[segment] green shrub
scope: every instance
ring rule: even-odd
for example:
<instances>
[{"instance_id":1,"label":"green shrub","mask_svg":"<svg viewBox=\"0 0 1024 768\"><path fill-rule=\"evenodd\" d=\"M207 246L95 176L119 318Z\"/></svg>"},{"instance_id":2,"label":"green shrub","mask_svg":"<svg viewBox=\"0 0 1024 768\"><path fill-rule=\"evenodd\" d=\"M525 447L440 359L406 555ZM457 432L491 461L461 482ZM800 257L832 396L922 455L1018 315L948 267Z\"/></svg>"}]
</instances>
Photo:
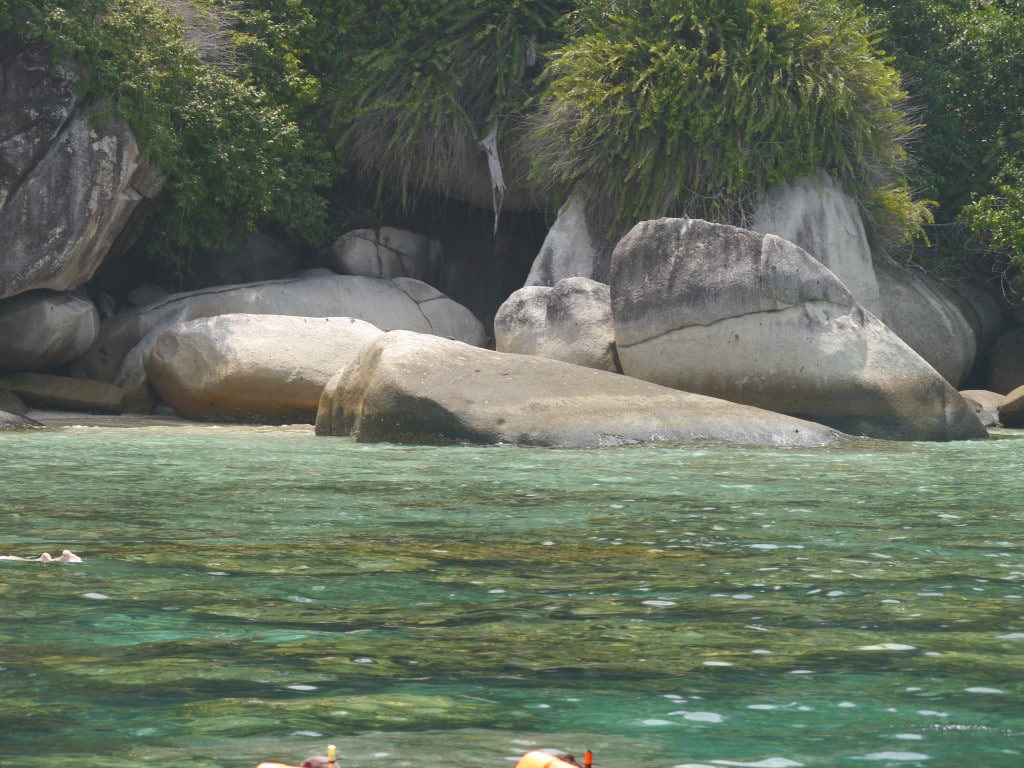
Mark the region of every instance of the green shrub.
<instances>
[{"instance_id":1,"label":"green shrub","mask_svg":"<svg viewBox=\"0 0 1024 768\"><path fill-rule=\"evenodd\" d=\"M1020 86L1024 62L1024 3L996 0L864 0L885 32L883 42L906 77L912 100L924 125L915 139L913 158L907 172L912 184L939 203L935 213L937 227L929 230L930 248L916 250L913 257L932 271L940 269L952 275L997 273L1019 283L1024 261L1021 241L1012 234L1024 219L1020 169L1024 159L1024 90ZM977 238L972 241L968 234L968 226Z\"/></svg>"},{"instance_id":2,"label":"green shrub","mask_svg":"<svg viewBox=\"0 0 1024 768\"><path fill-rule=\"evenodd\" d=\"M1024 213L1024 159L1010 161L994 179L995 188L991 193L979 198L964 208L961 215L973 232L988 248L989 258L994 268L1015 284L1017 289L1024 289Z\"/></svg>"},{"instance_id":3,"label":"green shrub","mask_svg":"<svg viewBox=\"0 0 1024 768\"><path fill-rule=\"evenodd\" d=\"M43 39L60 59L75 61L83 75L79 85L96 103L96 119L117 118L130 124L143 150L167 177L167 183L139 246L144 255L181 268L194 253L223 245L233 233L269 221L307 242L323 240L326 202L317 192L327 179L321 167L326 159L294 119L296 97L284 94L285 86L266 88L250 65L238 55L241 46L234 41L233 19L221 6L185 0L16 0L29 21L15 28L27 36ZM255 36L240 40L250 49L257 48Z\"/></svg>"},{"instance_id":4,"label":"green shrub","mask_svg":"<svg viewBox=\"0 0 1024 768\"><path fill-rule=\"evenodd\" d=\"M497 142L502 145L526 105L534 75L539 71L534 60L551 40L557 19L571 6L566 0L421 0L417 2L373 3L353 16L363 24L350 26L346 43L350 56L330 98L341 137L339 152L366 179L374 181L381 192L387 187L395 187L407 204L422 190L436 189L439 176L457 175L478 150L474 145L495 129Z\"/></svg>"},{"instance_id":5,"label":"green shrub","mask_svg":"<svg viewBox=\"0 0 1024 768\"><path fill-rule=\"evenodd\" d=\"M552 54L528 146L535 180L566 194L579 189L611 232L622 231L638 220L680 214L741 224L769 186L791 181L820 167L841 179L860 202L879 241L918 230L927 210L912 198L901 171L905 156L902 141L911 130L900 104L904 97L898 74L881 54L864 15L837 2L796 0L582 0L569 21L568 42Z\"/></svg>"}]
</instances>

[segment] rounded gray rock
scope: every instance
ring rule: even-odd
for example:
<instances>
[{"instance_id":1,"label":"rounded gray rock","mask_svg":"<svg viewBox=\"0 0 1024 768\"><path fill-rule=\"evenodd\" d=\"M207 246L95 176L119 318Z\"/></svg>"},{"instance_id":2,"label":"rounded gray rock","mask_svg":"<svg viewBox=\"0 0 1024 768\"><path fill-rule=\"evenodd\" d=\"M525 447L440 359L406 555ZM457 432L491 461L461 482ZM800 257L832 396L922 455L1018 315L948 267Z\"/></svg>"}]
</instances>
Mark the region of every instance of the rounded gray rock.
<instances>
[{"instance_id":1,"label":"rounded gray rock","mask_svg":"<svg viewBox=\"0 0 1024 768\"><path fill-rule=\"evenodd\" d=\"M914 270L890 263L880 263L875 267L882 308L880 318L909 346L922 357L952 385L959 388L973 367L979 346L978 335L971 318L965 314L964 302L951 291L919 270Z\"/></svg>"},{"instance_id":2,"label":"rounded gray rock","mask_svg":"<svg viewBox=\"0 0 1024 768\"><path fill-rule=\"evenodd\" d=\"M313 422L323 390L330 378L382 332L371 324L352 318L315 318L271 315L229 314L183 322L162 332L145 356L144 365L151 386L178 415L188 419L269 424Z\"/></svg>"},{"instance_id":3,"label":"rounded gray rock","mask_svg":"<svg viewBox=\"0 0 1024 768\"><path fill-rule=\"evenodd\" d=\"M610 292L607 285L582 277L573 277L559 280L554 287L540 286L527 286L513 293L499 308L494 321L494 332L497 351L540 356L598 369L619 372L611 310Z\"/></svg>"},{"instance_id":4,"label":"rounded gray rock","mask_svg":"<svg viewBox=\"0 0 1024 768\"><path fill-rule=\"evenodd\" d=\"M1024 385L1024 327L1016 327L1008 330L999 336L990 354L989 365L989 389L1002 394L1007 394L1018 387Z\"/></svg>"},{"instance_id":5,"label":"rounded gray rock","mask_svg":"<svg viewBox=\"0 0 1024 768\"><path fill-rule=\"evenodd\" d=\"M879 320L861 307L831 271L796 245L776 236L691 219L664 219L639 223L616 246L612 260L611 296L619 358L625 374L682 390L704 394L828 424L846 433L898 440L940 440L981 438L987 435L976 414L955 389Z\"/></svg>"},{"instance_id":6,"label":"rounded gray rock","mask_svg":"<svg viewBox=\"0 0 1024 768\"><path fill-rule=\"evenodd\" d=\"M543 358L496 352L433 336L395 330L371 342L325 389L316 422L319 435L351 435L364 442L468 443L579 447L613 446L633 443L712 441L751 445L816 446L838 443L844 436L827 427L742 405L677 391L609 372Z\"/></svg>"},{"instance_id":7,"label":"rounded gray rock","mask_svg":"<svg viewBox=\"0 0 1024 768\"><path fill-rule=\"evenodd\" d=\"M100 320L96 306L90 301L69 293L57 293L49 291L33 291L0 301L0 368L15 371L41 371L71 361L83 354L92 346L99 332Z\"/></svg>"}]
</instances>

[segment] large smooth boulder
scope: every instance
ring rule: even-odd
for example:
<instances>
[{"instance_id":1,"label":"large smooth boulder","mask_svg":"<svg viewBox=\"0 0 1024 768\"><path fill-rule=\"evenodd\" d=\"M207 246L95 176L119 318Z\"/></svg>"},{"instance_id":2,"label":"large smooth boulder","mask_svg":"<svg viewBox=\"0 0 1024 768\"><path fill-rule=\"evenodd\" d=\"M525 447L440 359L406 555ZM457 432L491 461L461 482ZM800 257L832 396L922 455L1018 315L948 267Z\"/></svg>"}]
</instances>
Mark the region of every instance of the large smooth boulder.
<instances>
[{"instance_id":1,"label":"large smooth boulder","mask_svg":"<svg viewBox=\"0 0 1024 768\"><path fill-rule=\"evenodd\" d=\"M465 442L484 444L506 443L526 445L579 447L608 446L643 442L710 441L760 445L807 446L833 444L843 438L832 429L784 416L697 395L680 392L608 372L537 357L499 353L440 338L398 331L383 335L367 346L327 388L316 421L318 434L351 435L364 442L385 441L428 443Z\"/></svg>"},{"instance_id":2,"label":"large smooth boulder","mask_svg":"<svg viewBox=\"0 0 1024 768\"><path fill-rule=\"evenodd\" d=\"M408 277L436 285L439 279L442 250L440 242L426 236L390 227L383 227L379 229L357 229L344 234L333 243L326 257L326 266L335 272L389 280L399 277Z\"/></svg>"},{"instance_id":3,"label":"large smooth boulder","mask_svg":"<svg viewBox=\"0 0 1024 768\"><path fill-rule=\"evenodd\" d=\"M990 353L988 388L994 391L1006 395L1018 387L1024 385L1024 326L1018 326L1008 330L998 337Z\"/></svg>"},{"instance_id":4,"label":"large smooth boulder","mask_svg":"<svg viewBox=\"0 0 1024 768\"><path fill-rule=\"evenodd\" d=\"M941 440L979 438L987 434L974 412L954 388L889 329L857 303L843 284L823 264L795 245L779 237L698 220L664 219L639 223L617 245L612 258L611 296L618 352L624 374L679 389L714 396L828 424L847 433L899 440Z\"/></svg>"},{"instance_id":5,"label":"large smooth boulder","mask_svg":"<svg viewBox=\"0 0 1024 768\"><path fill-rule=\"evenodd\" d=\"M336 275L324 270L291 279L207 289L170 296L147 306L133 309L102 323L99 336L91 349L76 362L74 368L76 375L119 384L136 394L145 382L144 355L163 331L189 320L226 314L263 314L308 317L355 317L384 330L406 329L452 337L473 344L483 344L487 340L482 325L469 311L426 284L406 278L384 281L358 276Z\"/></svg>"},{"instance_id":6,"label":"large smooth boulder","mask_svg":"<svg viewBox=\"0 0 1024 768\"><path fill-rule=\"evenodd\" d=\"M188 321L163 331L145 357L144 364L149 380L159 396L179 415L187 419L272 424L314 422L321 394L328 380L366 345L384 332L371 324L352 318L315 318L268 315L231 314Z\"/></svg>"},{"instance_id":7,"label":"large smooth boulder","mask_svg":"<svg viewBox=\"0 0 1024 768\"><path fill-rule=\"evenodd\" d=\"M540 356L588 367L617 372L619 368L615 348L609 286L583 277L561 279L554 287L540 286L527 286L513 293L499 308L494 321L494 332L497 351Z\"/></svg>"},{"instance_id":8,"label":"large smooth boulder","mask_svg":"<svg viewBox=\"0 0 1024 768\"><path fill-rule=\"evenodd\" d=\"M0 299L35 289L71 290L85 283L94 273L142 198L156 196L163 180L140 151L132 131L123 123L94 124L89 115L91 104L79 100L74 91L74 73L53 63L41 45L21 43L13 34L0 34L0 123L4 140L0 141L0 281Z\"/></svg>"},{"instance_id":9,"label":"large smooth boulder","mask_svg":"<svg viewBox=\"0 0 1024 768\"><path fill-rule=\"evenodd\" d=\"M561 280L572 277L592 278L598 259L598 238L592 233L583 196L577 193L566 203L548 232L540 251L534 261L524 286L553 286Z\"/></svg>"},{"instance_id":10,"label":"large smooth boulder","mask_svg":"<svg viewBox=\"0 0 1024 768\"><path fill-rule=\"evenodd\" d=\"M922 272L890 263L876 264L876 272L882 307L881 320L955 387L961 386L973 367L978 349L980 328L972 310L951 291Z\"/></svg>"},{"instance_id":11,"label":"large smooth boulder","mask_svg":"<svg viewBox=\"0 0 1024 768\"><path fill-rule=\"evenodd\" d=\"M382 323L373 323L384 330L401 329L427 333L445 338L458 340L477 346L486 344L487 336L482 324L470 310L457 303L432 286L416 279L405 277L391 279L390 284L404 293L415 305L416 310L425 322L425 325L419 322L400 325L395 322L387 322L387 316L381 317Z\"/></svg>"},{"instance_id":12,"label":"large smooth boulder","mask_svg":"<svg viewBox=\"0 0 1024 768\"><path fill-rule=\"evenodd\" d=\"M1024 385L1016 388L1003 397L998 406L998 410L999 422L1002 426L1010 428L1019 428L1024 427Z\"/></svg>"},{"instance_id":13,"label":"large smooth boulder","mask_svg":"<svg viewBox=\"0 0 1024 768\"><path fill-rule=\"evenodd\" d=\"M985 427L996 427L999 420L998 409L1005 396L986 390L962 390L960 394L974 410Z\"/></svg>"},{"instance_id":14,"label":"large smooth boulder","mask_svg":"<svg viewBox=\"0 0 1024 768\"><path fill-rule=\"evenodd\" d=\"M19 373L0 379L0 388L11 391L26 403L34 407L48 409L64 409L83 412L122 413L126 394L123 389L102 382L38 373Z\"/></svg>"},{"instance_id":15,"label":"large smooth boulder","mask_svg":"<svg viewBox=\"0 0 1024 768\"><path fill-rule=\"evenodd\" d=\"M980 282L968 280L959 280L948 286L956 298L964 315L973 326L978 344L978 360L987 355L1007 324L1007 314L997 290Z\"/></svg>"},{"instance_id":16,"label":"large smooth boulder","mask_svg":"<svg viewBox=\"0 0 1024 768\"><path fill-rule=\"evenodd\" d=\"M45 370L75 359L90 348L99 333L99 313L92 302L72 294L46 291L34 291L0 301L0 368L14 371L27 370Z\"/></svg>"},{"instance_id":17,"label":"large smooth boulder","mask_svg":"<svg viewBox=\"0 0 1024 768\"><path fill-rule=\"evenodd\" d=\"M773 187L753 214L751 229L764 234L774 234L799 246L831 270L848 289L859 304L877 316L881 316L881 301L870 248L861 217L856 203L831 176L821 171L790 183Z\"/></svg>"}]
</instances>

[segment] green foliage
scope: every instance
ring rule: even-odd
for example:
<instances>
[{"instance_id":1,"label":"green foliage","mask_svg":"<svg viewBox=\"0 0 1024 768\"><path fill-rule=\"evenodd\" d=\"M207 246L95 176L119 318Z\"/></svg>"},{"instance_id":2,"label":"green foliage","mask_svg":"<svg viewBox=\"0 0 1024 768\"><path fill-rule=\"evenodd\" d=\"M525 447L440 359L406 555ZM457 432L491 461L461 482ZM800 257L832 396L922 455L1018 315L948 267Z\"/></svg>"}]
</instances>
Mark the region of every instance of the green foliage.
<instances>
[{"instance_id":1,"label":"green foliage","mask_svg":"<svg viewBox=\"0 0 1024 768\"><path fill-rule=\"evenodd\" d=\"M876 231L916 232L927 212L913 200L900 172L905 155L901 140L909 133L898 75L881 55L864 16L837 3L790 0L652 0L629 3L616 0L582 0L571 19L570 42L552 54L547 80L529 146L536 180L564 191L581 190L615 232L639 220L677 213L740 223L768 186L790 181L820 167L843 179L871 216Z\"/></svg>"},{"instance_id":2,"label":"green foliage","mask_svg":"<svg viewBox=\"0 0 1024 768\"><path fill-rule=\"evenodd\" d=\"M97 119L116 118L129 122L143 149L167 177L166 186L141 244L144 253L181 266L195 252L220 246L238 229L251 229L263 221L275 222L306 242L323 239L325 202L317 191L326 180L316 146L295 122L296 106L315 99L315 82L303 75L296 59L280 56L282 35L261 37L251 31L277 32L267 18L252 17L241 33L237 47L223 28L229 21L224 7L180 0L21 0L31 19L23 31L42 39L62 58L76 62L84 74L80 85L97 103ZM250 60L239 63L241 49L253 55ZM193 28L187 28L184 12Z\"/></svg>"},{"instance_id":3,"label":"green foliage","mask_svg":"<svg viewBox=\"0 0 1024 768\"><path fill-rule=\"evenodd\" d=\"M247 75L259 83L263 90L277 103L288 107L294 112L312 108L318 103L320 95L320 79L304 65L321 22L315 18L301 0L249 0L243 13L237 13L234 40Z\"/></svg>"},{"instance_id":4,"label":"green foliage","mask_svg":"<svg viewBox=\"0 0 1024 768\"><path fill-rule=\"evenodd\" d=\"M473 145L496 127L498 141L502 143L526 105L535 71L535 57L550 43L556 21L570 5L563 0L418 0L414 2L359 3L347 32L348 59L342 68L347 77L335 83L331 99L337 124L342 134L338 149L346 160L379 185L395 185L406 201L423 189L436 185L437 176L466 166L468 152L475 152Z\"/></svg>"},{"instance_id":5,"label":"green foliage","mask_svg":"<svg viewBox=\"0 0 1024 768\"><path fill-rule=\"evenodd\" d=\"M30 18L34 8L32 0L0 0L0 31L12 29L19 25L23 24Z\"/></svg>"},{"instance_id":6,"label":"green foliage","mask_svg":"<svg viewBox=\"0 0 1024 768\"><path fill-rule=\"evenodd\" d=\"M865 4L873 9L877 22L887 29L883 43L894 55L896 64L904 72L925 125L914 147L918 161L912 169L914 182L922 186L926 194L941 201L941 217L950 221L969 199L983 190L1003 163L1001 156L1013 142L1012 133L1021 129L1024 100L1019 81L1024 64L1024 6L1016 3L1000 3L989 0L903 0L899 3L869 0Z\"/></svg>"},{"instance_id":7,"label":"green foliage","mask_svg":"<svg viewBox=\"0 0 1024 768\"><path fill-rule=\"evenodd\" d=\"M477 143L495 129L507 175L526 157L535 183L551 190L559 201L578 188L614 232L641 218L682 213L741 224L766 188L822 167L840 178L859 201L878 245L920 231L929 214L911 192L939 201L930 255L958 225L970 228L989 250L983 259L1024 273L1019 233L1024 136L1024 3L992 0L408 0L0 0L0 29L40 38L62 56L80 63L99 118L124 118L169 179L139 249L175 263L223 242L238 227L268 226L316 247L328 238L323 190L351 165L382 194L410 201L481 160Z\"/></svg>"},{"instance_id":8,"label":"green foliage","mask_svg":"<svg viewBox=\"0 0 1024 768\"><path fill-rule=\"evenodd\" d=\"M1019 85L1024 66L1024 3L990 0L864 0L885 30L884 44L902 70L924 126L914 144L914 161L907 171L912 184L940 203L935 215L939 228L929 237L940 246L919 252L919 259L928 266L960 260L958 271L996 271L1019 282L1024 254L1011 232L1024 218L1019 170L1024 149L1024 92ZM981 239L972 246L961 237L950 237L966 224Z\"/></svg>"},{"instance_id":9,"label":"green foliage","mask_svg":"<svg viewBox=\"0 0 1024 768\"><path fill-rule=\"evenodd\" d=\"M1013 160L995 178L995 188L993 192L978 199L963 209L962 216L976 236L984 242L996 269L1002 269L1019 288L1024 288L1024 190L1024 160Z\"/></svg>"}]
</instances>

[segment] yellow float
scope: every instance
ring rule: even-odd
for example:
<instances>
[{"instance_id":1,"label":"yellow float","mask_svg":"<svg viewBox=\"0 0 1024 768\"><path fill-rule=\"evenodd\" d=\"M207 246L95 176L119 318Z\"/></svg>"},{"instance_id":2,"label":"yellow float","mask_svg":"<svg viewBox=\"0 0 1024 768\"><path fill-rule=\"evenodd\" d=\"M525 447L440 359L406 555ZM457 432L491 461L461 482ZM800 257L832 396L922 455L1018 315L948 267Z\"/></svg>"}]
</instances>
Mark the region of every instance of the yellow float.
<instances>
[{"instance_id":1,"label":"yellow float","mask_svg":"<svg viewBox=\"0 0 1024 768\"><path fill-rule=\"evenodd\" d=\"M565 755L557 756L538 750L527 752L517 763L515 768L592 768L593 762L593 756L590 750L584 751L584 761L581 767L572 755Z\"/></svg>"},{"instance_id":2,"label":"yellow float","mask_svg":"<svg viewBox=\"0 0 1024 768\"><path fill-rule=\"evenodd\" d=\"M335 745L329 745L327 756L313 756L305 759L300 766L294 766L289 764L277 762L262 762L255 767L258 768L336 768L337 764L336 757L336 749Z\"/></svg>"},{"instance_id":3,"label":"yellow float","mask_svg":"<svg viewBox=\"0 0 1024 768\"><path fill-rule=\"evenodd\" d=\"M584 761L582 765L578 763L572 755L555 755L535 749L523 755L516 764L515 768L593 768L593 756L590 750L584 751ZM255 768L337 768L336 749L335 745L328 745L328 756L315 756L307 758L300 766L277 762L261 762Z\"/></svg>"}]
</instances>

